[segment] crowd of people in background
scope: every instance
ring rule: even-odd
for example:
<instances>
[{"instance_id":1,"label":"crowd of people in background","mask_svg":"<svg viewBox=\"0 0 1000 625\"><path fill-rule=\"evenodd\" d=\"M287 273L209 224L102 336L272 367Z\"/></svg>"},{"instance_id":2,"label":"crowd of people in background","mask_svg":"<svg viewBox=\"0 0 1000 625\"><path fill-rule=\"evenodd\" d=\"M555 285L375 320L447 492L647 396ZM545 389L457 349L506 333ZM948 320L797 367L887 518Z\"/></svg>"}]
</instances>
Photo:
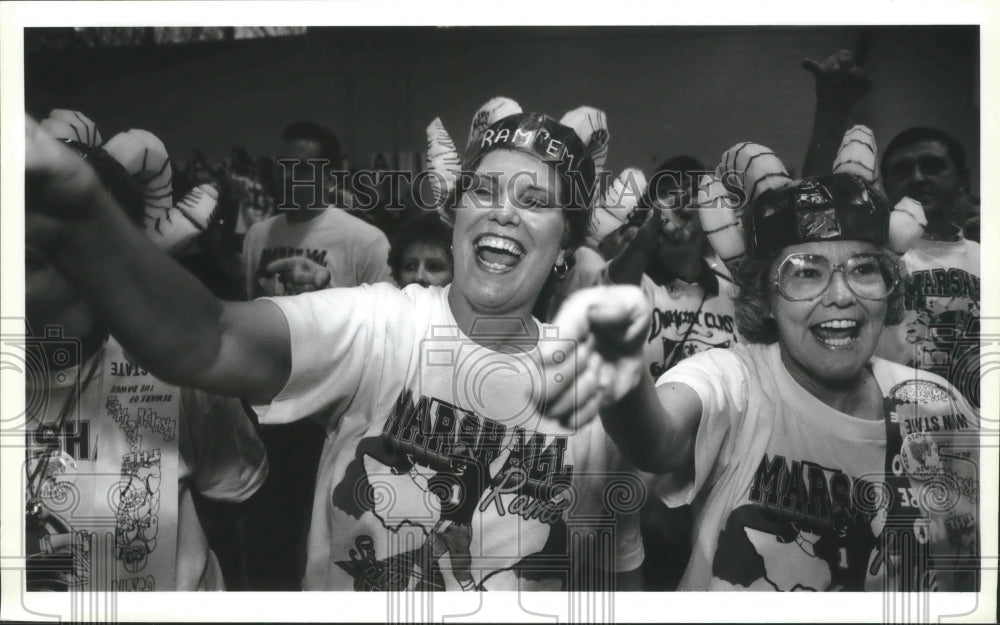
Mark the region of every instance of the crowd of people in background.
<instances>
[{"instance_id":1,"label":"crowd of people in background","mask_svg":"<svg viewBox=\"0 0 1000 625\"><path fill-rule=\"evenodd\" d=\"M839 151L851 109L871 88L871 79L846 51L805 67L816 76L818 112L799 180L778 164L763 176L755 168L777 156L744 143L727 153L750 187L713 177L715 155L676 155L659 164L622 224L595 241L588 211L575 204L576 180L564 170L567 155L593 181L609 146L602 112L585 107L556 120L497 97L475 116L462 166L474 176L450 181L437 208L417 205L409 187L381 189L374 206L361 207L347 177L327 176L311 187L300 182L343 165L338 137L318 123L296 122L275 130L276 154L253 156L240 146L218 161L196 151L188 161L173 158L173 198L208 184L218 193L212 218L173 261L147 254L124 227L95 209L121 256L138 259L134 273L103 269L117 295L86 276L85 235L57 233L71 251L52 253L59 212L30 205L70 205L77 201L43 174L71 167L63 154L39 140L27 162L44 183L28 198L30 214L49 222L29 227L28 310L33 333L56 322L86 338L87 351L71 363L47 363L83 385L104 374L104 394L120 383L120 366L138 367L135 381L182 400L158 411L181 416L181 448L155 467L160 534L182 544L174 562L154 560L149 517L119 522L119 554L132 549L176 589L292 590L456 590L526 588L686 589L875 590L876 563L900 556L881 536L889 514L944 523L915 503L865 516L849 493L876 472L901 492L940 472L970 480L968 445L933 436L949 418L972 421L978 406L979 200L970 186L964 147L941 128L911 128L888 140L867 175ZM527 393L516 374L470 398L447 386L463 375L464 350L488 347L514 372L533 349L548 357L538 332L547 325L577 331L588 350L574 372L577 426L506 424L500 417ZM54 525L50 490L84 458L68 452L68 439L88 435L57 412L39 416L29 462L29 555L55 557L52 535L80 551L70 529ZM598 584L574 569L563 582L545 564L559 555L570 521L543 520L569 484L580 494L580 507L617 522L608 579ZM976 557L976 486L957 492L946 539L923 540L936 557ZM646 496L626 510L599 510L601 485L591 477L628 471ZM418 377L417 348L448 324L461 331L443 338L457 359L437 377ZM741 198L743 215L714 229L700 216L713 189ZM101 153L106 144L76 149L89 163L106 163L101 181L124 208L129 181ZM926 224L913 242L896 247L898 208L906 198L921 205ZM149 485L153 470L122 423L129 480ZM941 588L974 590L976 576L958 566L938 575ZM28 579L40 589L65 589L81 577L49 572ZM96 407L89 421L114 423L113 397L78 399ZM879 411L890 404L914 430L901 438ZM717 243L730 226L746 247L737 260ZM912 591L931 587L904 570L893 583ZM868 341L871 349L855 363L841 347ZM932 416L904 418L919 402L938 402ZM396 492L392 514L380 506L380 482ZM559 144L516 143L514 138L543 133ZM431 501L432 520L417 519L421 492ZM518 171L530 171L544 182L524 187ZM809 204L828 207L819 217L801 217ZM913 468L893 472L892 450ZM203 529L196 549L185 525ZM161 276L155 289L136 282L149 275ZM134 320L156 318L155 332ZM175 474L182 486L159 487ZM141 199L133 223L144 225Z\"/></svg>"}]
</instances>

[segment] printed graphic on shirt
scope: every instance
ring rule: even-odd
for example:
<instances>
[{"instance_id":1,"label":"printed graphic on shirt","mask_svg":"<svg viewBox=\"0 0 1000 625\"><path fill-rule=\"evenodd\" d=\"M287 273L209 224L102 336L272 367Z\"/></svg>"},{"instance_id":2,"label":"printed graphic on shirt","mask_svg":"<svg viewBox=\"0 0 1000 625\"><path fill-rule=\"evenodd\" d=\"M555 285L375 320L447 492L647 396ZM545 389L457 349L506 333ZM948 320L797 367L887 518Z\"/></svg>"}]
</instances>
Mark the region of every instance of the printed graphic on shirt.
<instances>
[{"instance_id":1,"label":"printed graphic on shirt","mask_svg":"<svg viewBox=\"0 0 1000 625\"><path fill-rule=\"evenodd\" d=\"M979 346L980 278L958 268L913 271L906 285L904 307L908 313L905 340L910 347L906 354L906 364L935 373L947 379L973 404L978 405L980 377L978 373Z\"/></svg>"},{"instance_id":2,"label":"printed graphic on shirt","mask_svg":"<svg viewBox=\"0 0 1000 625\"><path fill-rule=\"evenodd\" d=\"M957 400L945 386L927 380L908 380L894 385L883 402L890 424L899 431L887 445L893 455L888 472L858 477L836 468L775 453L763 453L747 486L745 502L731 511L720 534L712 566L713 576L740 589L788 591L870 591L871 580L891 578L899 590L928 590L934 588L936 575L925 559L939 541L950 544L949 551L955 553L957 544L966 545L975 533L975 505L979 500L973 451L953 448L947 441L951 435L973 430L973 423L959 410ZM920 487L934 479L938 480L928 491Z\"/></svg>"},{"instance_id":3,"label":"printed graphic on shirt","mask_svg":"<svg viewBox=\"0 0 1000 625\"><path fill-rule=\"evenodd\" d=\"M26 532L28 590L66 590L70 588L132 590L172 589L174 585L177 508L177 445L179 400L175 389L149 376L147 372L126 359L108 356L102 364L104 379L102 405L85 407L91 418L68 420L58 429L50 420L28 434L28 473L38 485L37 504L29 514ZM101 576L94 577L95 557L100 563ZM100 375L94 382L95 387L101 386Z\"/></svg>"},{"instance_id":4,"label":"printed graphic on shirt","mask_svg":"<svg viewBox=\"0 0 1000 625\"><path fill-rule=\"evenodd\" d=\"M283 247L263 248L256 270L256 284L254 297L292 295L329 286L330 281L330 273L327 267L328 250L320 249ZM287 258L299 258L304 261L297 271L299 275L293 277L285 272L268 272L268 266L275 261ZM302 288L306 284L310 288Z\"/></svg>"},{"instance_id":5,"label":"printed graphic on shirt","mask_svg":"<svg viewBox=\"0 0 1000 625\"><path fill-rule=\"evenodd\" d=\"M811 462L764 454L750 484L748 503L733 510L720 534L713 566L713 575L740 588L787 591L863 590L866 566L877 538L874 520L880 509L876 506L866 506L875 485L863 479L852 477L842 471L821 466Z\"/></svg>"},{"instance_id":6,"label":"printed graphic on shirt","mask_svg":"<svg viewBox=\"0 0 1000 625\"><path fill-rule=\"evenodd\" d=\"M733 315L709 310L663 309L656 306L653 310L652 322L645 349L650 373L654 380L680 361L696 353L713 348L729 348L735 341L735 323Z\"/></svg>"},{"instance_id":7,"label":"printed graphic on shirt","mask_svg":"<svg viewBox=\"0 0 1000 625\"><path fill-rule=\"evenodd\" d=\"M561 552L549 539L554 535L564 536L562 514L571 501L573 467L565 463L567 438L512 428L431 397L421 396L415 400L410 389L400 394L380 436L362 438L342 480L332 489L331 504L336 509L358 520L371 513L387 529L388 547L381 555L377 538L369 535L356 536L353 548L337 564L354 578L354 590L488 590L488 579L507 570L519 574L531 563L531 554L548 551ZM492 537L476 535L485 529L511 538L503 548L513 548L520 554L510 561L489 552ZM527 525L533 525L536 531L521 531Z\"/></svg>"}]
</instances>

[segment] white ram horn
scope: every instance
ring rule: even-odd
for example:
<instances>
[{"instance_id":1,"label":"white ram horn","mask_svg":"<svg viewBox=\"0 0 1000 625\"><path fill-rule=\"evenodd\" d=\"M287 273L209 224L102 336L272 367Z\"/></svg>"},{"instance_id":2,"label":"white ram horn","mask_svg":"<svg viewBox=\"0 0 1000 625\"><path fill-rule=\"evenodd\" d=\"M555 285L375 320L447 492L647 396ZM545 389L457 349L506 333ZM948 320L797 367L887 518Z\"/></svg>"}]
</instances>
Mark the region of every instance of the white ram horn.
<instances>
[{"instance_id":1,"label":"white ram horn","mask_svg":"<svg viewBox=\"0 0 1000 625\"><path fill-rule=\"evenodd\" d=\"M145 233L158 247L172 254L177 252L202 232L206 230L214 215L218 204L218 193L214 186L206 183L197 186L175 205L166 211L155 208L147 208L146 216Z\"/></svg>"},{"instance_id":2,"label":"white ram horn","mask_svg":"<svg viewBox=\"0 0 1000 625\"><path fill-rule=\"evenodd\" d=\"M435 173L430 178L435 207L440 207L445 201L449 193L455 188L461 169L461 160L453 141L439 118L435 118L426 129L427 143L426 163L427 169Z\"/></svg>"},{"instance_id":3,"label":"white ram horn","mask_svg":"<svg viewBox=\"0 0 1000 625\"><path fill-rule=\"evenodd\" d=\"M743 232L739 220L738 212L731 206L736 201L718 177L714 175L705 175L700 179L697 200L699 218L707 238L718 256L731 268L745 257L746 250Z\"/></svg>"},{"instance_id":4,"label":"white ram horn","mask_svg":"<svg viewBox=\"0 0 1000 625\"><path fill-rule=\"evenodd\" d=\"M41 122L41 126L54 137L76 141L94 147L100 146L103 141L95 122L79 112L65 109L54 109L49 113L48 117Z\"/></svg>"},{"instance_id":5,"label":"white ram horn","mask_svg":"<svg viewBox=\"0 0 1000 625\"><path fill-rule=\"evenodd\" d=\"M116 135L103 146L106 151L122 164L135 181L140 185L147 207L168 211L172 205L172 171L169 158L163 143L153 134L144 130L132 129Z\"/></svg>"},{"instance_id":6,"label":"white ram horn","mask_svg":"<svg viewBox=\"0 0 1000 625\"><path fill-rule=\"evenodd\" d=\"M721 161L716 171L719 178L731 193L734 189L737 181L732 179L732 172L736 172L742 179L742 187L744 198L744 205L749 205L760 194L767 190L784 187L793 182L782 162L768 147L752 142L744 142L734 146L723 153Z\"/></svg>"},{"instance_id":7,"label":"white ram horn","mask_svg":"<svg viewBox=\"0 0 1000 625\"><path fill-rule=\"evenodd\" d=\"M833 166L833 173L848 173L857 175L872 183L876 183L878 179L877 164L877 149L874 135L868 127L861 125L856 125L846 132L837 153Z\"/></svg>"},{"instance_id":8,"label":"white ram horn","mask_svg":"<svg viewBox=\"0 0 1000 625\"><path fill-rule=\"evenodd\" d=\"M586 153L592 157L596 167L603 167L608 154L609 134L606 115L604 111L588 106L583 106L566 113L559 122L573 129L584 143Z\"/></svg>"},{"instance_id":9,"label":"white ram horn","mask_svg":"<svg viewBox=\"0 0 1000 625\"><path fill-rule=\"evenodd\" d=\"M509 116L523 112L521 106L515 101L509 98L498 96L489 100L477 110L473 117L467 144L467 148L475 143L488 128L494 123Z\"/></svg>"},{"instance_id":10,"label":"white ram horn","mask_svg":"<svg viewBox=\"0 0 1000 625\"><path fill-rule=\"evenodd\" d=\"M890 214L889 237L887 247L898 254L902 255L922 236L927 225L927 221L921 204L908 197L903 197L895 206Z\"/></svg>"},{"instance_id":11,"label":"white ram horn","mask_svg":"<svg viewBox=\"0 0 1000 625\"><path fill-rule=\"evenodd\" d=\"M647 182L642 171L635 168L626 168L611 184L602 198L595 206L591 222L590 234L587 240L588 245L595 246L605 237L625 224L637 206L641 197L646 190Z\"/></svg>"}]
</instances>

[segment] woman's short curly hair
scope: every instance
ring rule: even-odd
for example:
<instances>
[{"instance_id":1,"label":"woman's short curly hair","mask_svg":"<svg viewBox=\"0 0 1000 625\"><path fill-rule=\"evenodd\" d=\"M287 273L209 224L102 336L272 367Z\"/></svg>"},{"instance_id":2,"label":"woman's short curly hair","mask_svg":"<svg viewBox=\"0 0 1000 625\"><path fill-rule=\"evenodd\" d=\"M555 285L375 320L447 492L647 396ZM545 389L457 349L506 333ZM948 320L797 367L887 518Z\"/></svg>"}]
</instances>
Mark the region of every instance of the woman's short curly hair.
<instances>
[{"instance_id":1,"label":"woman's short curly hair","mask_svg":"<svg viewBox=\"0 0 1000 625\"><path fill-rule=\"evenodd\" d=\"M416 213L404 219L396 226L390 239L390 249L388 257L388 262L394 279L399 281L403 254L408 247L415 243L426 243L440 247L451 262L452 260L452 230L440 217L437 213Z\"/></svg>"},{"instance_id":2,"label":"woman's short curly hair","mask_svg":"<svg viewBox=\"0 0 1000 625\"><path fill-rule=\"evenodd\" d=\"M771 313L772 267L777 259L783 257L784 253L775 253L762 258L750 257L744 260L735 271L733 276L737 289L734 301L736 325L741 337L748 343L771 344L778 340L778 331L777 324ZM883 250L894 265L900 278L900 282L887 299L887 310L884 325L889 326L896 325L902 322L904 311L906 272L900 257L888 250Z\"/></svg>"}]
</instances>

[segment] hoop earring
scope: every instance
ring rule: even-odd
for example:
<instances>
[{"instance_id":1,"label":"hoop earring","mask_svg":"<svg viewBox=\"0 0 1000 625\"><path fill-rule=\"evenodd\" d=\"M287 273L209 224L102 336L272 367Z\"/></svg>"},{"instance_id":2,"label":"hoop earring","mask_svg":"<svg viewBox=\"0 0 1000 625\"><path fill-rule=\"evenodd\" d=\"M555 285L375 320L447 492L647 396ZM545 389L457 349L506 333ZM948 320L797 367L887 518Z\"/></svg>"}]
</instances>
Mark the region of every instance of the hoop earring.
<instances>
[{"instance_id":1,"label":"hoop earring","mask_svg":"<svg viewBox=\"0 0 1000 625\"><path fill-rule=\"evenodd\" d=\"M561 263L557 264L553 267L553 271L557 279L562 280L568 275L569 267L567 262L564 259Z\"/></svg>"}]
</instances>

